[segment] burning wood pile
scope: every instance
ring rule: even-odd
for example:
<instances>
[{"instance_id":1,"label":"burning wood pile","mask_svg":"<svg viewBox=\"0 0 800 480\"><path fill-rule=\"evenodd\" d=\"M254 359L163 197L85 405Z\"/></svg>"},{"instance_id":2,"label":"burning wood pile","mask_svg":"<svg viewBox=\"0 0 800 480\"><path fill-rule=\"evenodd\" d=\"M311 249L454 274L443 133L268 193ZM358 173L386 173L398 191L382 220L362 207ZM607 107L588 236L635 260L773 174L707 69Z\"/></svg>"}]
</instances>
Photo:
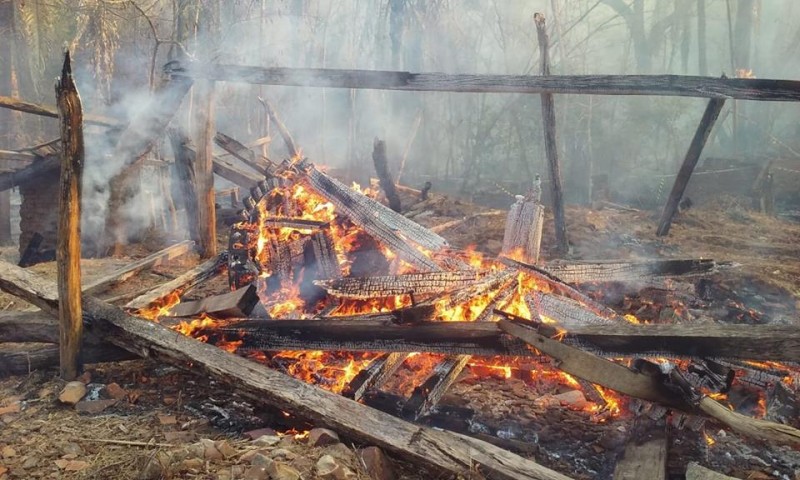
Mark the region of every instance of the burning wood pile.
<instances>
[{"instance_id":1,"label":"burning wood pile","mask_svg":"<svg viewBox=\"0 0 800 480\"><path fill-rule=\"evenodd\" d=\"M712 260L679 260L650 262L566 263L538 266L528 263L540 237L542 214L528 215L532 220L520 235L520 213L532 197L520 199L509 216L515 224L510 230L523 246L495 259L450 248L446 240L375 201L376 193L348 187L300 157L269 166L266 177L245 198L241 221L232 228L226 264L232 293L184 304L174 291L136 312L192 337L282 371L297 378L410 420L426 422L442 413L437 404L468 366L480 377L551 378L582 392L582 401L563 404L586 412L594 423L633 413L701 432L708 417L740 433L776 443L800 444L799 432L792 427L736 413L726 397L733 387L753 391L758 403L748 413L792 423L795 416L795 387L800 373L795 352L753 345L760 340L774 347L780 327L743 329L724 325L643 325L635 316L619 314L575 288L574 284L608 281L645 281L673 276L711 273L719 266Z\"/></svg>"}]
</instances>

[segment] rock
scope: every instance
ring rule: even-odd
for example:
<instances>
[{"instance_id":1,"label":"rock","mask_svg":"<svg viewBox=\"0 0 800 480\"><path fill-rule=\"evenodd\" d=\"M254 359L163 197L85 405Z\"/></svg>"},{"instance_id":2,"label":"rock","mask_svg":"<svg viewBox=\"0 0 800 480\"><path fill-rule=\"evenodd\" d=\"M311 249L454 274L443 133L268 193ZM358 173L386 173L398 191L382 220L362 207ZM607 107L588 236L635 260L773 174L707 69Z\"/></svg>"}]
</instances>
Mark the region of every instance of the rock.
<instances>
[{"instance_id":1,"label":"rock","mask_svg":"<svg viewBox=\"0 0 800 480\"><path fill-rule=\"evenodd\" d=\"M250 462L252 466L264 467L268 467L272 465L274 461L267 454L263 453L257 453L251 458Z\"/></svg>"},{"instance_id":2,"label":"rock","mask_svg":"<svg viewBox=\"0 0 800 480\"><path fill-rule=\"evenodd\" d=\"M5 459L11 458L16 456L18 454L17 453L13 447L9 446L4 446L0 452L0 456L1 456Z\"/></svg>"},{"instance_id":3,"label":"rock","mask_svg":"<svg viewBox=\"0 0 800 480\"><path fill-rule=\"evenodd\" d=\"M223 459L223 454L215 447L215 442L209 439L202 439L198 442L203 446L203 459L214 461Z\"/></svg>"},{"instance_id":4,"label":"rock","mask_svg":"<svg viewBox=\"0 0 800 480\"><path fill-rule=\"evenodd\" d=\"M547 394L533 400L536 407L545 408L560 406L561 402L552 395Z\"/></svg>"},{"instance_id":5,"label":"rock","mask_svg":"<svg viewBox=\"0 0 800 480\"><path fill-rule=\"evenodd\" d=\"M112 406L117 403L117 400L109 399L111 400L101 400L81 401L75 404L75 409L80 413L93 414L97 414Z\"/></svg>"},{"instance_id":6,"label":"rock","mask_svg":"<svg viewBox=\"0 0 800 480\"><path fill-rule=\"evenodd\" d=\"M294 460L297 456L295 453L287 449L281 448L277 448L270 453L270 457L276 460Z\"/></svg>"},{"instance_id":7,"label":"rock","mask_svg":"<svg viewBox=\"0 0 800 480\"><path fill-rule=\"evenodd\" d=\"M215 446L217 449L223 456L226 459L230 458L238 454L237 450L233 448L227 440L223 440L215 442Z\"/></svg>"},{"instance_id":8,"label":"rock","mask_svg":"<svg viewBox=\"0 0 800 480\"><path fill-rule=\"evenodd\" d=\"M270 480L270 476L265 467L250 467L244 472L243 480Z\"/></svg>"},{"instance_id":9,"label":"rock","mask_svg":"<svg viewBox=\"0 0 800 480\"><path fill-rule=\"evenodd\" d=\"M180 467L181 471L188 472L200 472L204 467L205 463L202 459L198 458L188 458L190 459L183 460Z\"/></svg>"},{"instance_id":10,"label":"rock","mask_svg":"<svg viewBox=\"0 0 800 480\"><path fill-rule=\"evenodd\" d=\"M91 373L88 371L84 371L76 380L86 385L90 383L91 383L92 377Z\"/></svg>"},{"instance_id":11,"label":"rock","mask_svg":"<svg viewBox=\"0 0 800 480\"><path fill-rule=\"evenodd\" d=\"M582 409L587 405L587 401L582 391L578 390L572 390L553 396L553 398L559 401L563 405L578 409Z\"/></svg>"},{"instance_id":12,"label":"rock","mask_svg":"<svg viewBox=\"0 0 800 480\"><path fill-rule=\"evenodd\" d=\"M67 383L59 395L59 401L68 405L75 405L83 398L86 393L86 387L84 383L77 381L73 381L68 383Z\"/></svg>"},{"instance_id":13,"label":"rock","mask_svg":"<svg viewBox=\"0 0 800 480\"><path fill-rule=\"evenodd\" d=\"M73 460L67 460L62 459L54 461L59 469L67 471L73 471L75 472L80 471L88 467L89 463L85 461Z\"/></svg>"},{"instance_id":14,"label":"rock","mask_svg":"<svg viewBox=\"0 0 800 480\"><path fill-rule=\"evenodd\" d=\"M345 463L351 464L355 464L357 459L355 454L352 450L342 443L338 443L329 446L324 449L322 453L325 455L330 455L335 459Z\"/></svg>"},{"instance_id":15,"label":"rock","mask_svg":"<svg viewBox=\"0 0 800 480\"><path fill-rule=\"evenodd\" d=\"M125 390L116 383L112 383L107 385L106 385L103 392L108 398L116 400L122 400L126 398L128 394L126 390Z\"/></svg>"},{"instance_id":16,"label":"rock","mask_svg":"<svg viewBox=\"0 0 800 480\"><path fill-rule=\"evenodd\" d=\"M37 457L32 457L34 456L26 458L22 464L22 468L25 469L30 469L34 468L38 466L41 460Z\"/></svg>"},{"instance_id":17,"label":"rock","mask_svg":"<svg viewBox=\"0 0 800 480\"><path fill-rule=\"evenodd\" d=\"M281 437L274 435L263 435L252 442L257 446L262 447L271 447L276 445L281 441Z\"/></svg>"},{"instance_id":18,"label":"rock","mask_svg":"<svg viewBox=\"0 0 800 480\"><path fill-rule=\"evenodd\" d=\"M311 446L318 447L330 445L341 442L340 441L337 433L331 430L322 428L314 428L309 432L308 443Z\"/></svg>"},{"instance_id":19,"label":"rock","mask_svg":"<svg viewBox=\"0 0 800 480\"><path fill-rule=\"evenodd\" d=\"M335 458L330 455L323 455L317 462L315 466L317 477L324 480L346 480L357 477L356 475L346 467L340 464Z\"/></svg>"},{"instance_id":20,"label":"rock","mask_svg":"<svg viewBox=\"0 0 800 480\"><path fill-rule=\"evenodd\" d=\"M266 468L271 480L300 480L301 476L297 470L290 466L276 461Z\"/></svg>"},{"instance_id":21,"label":"rock","mask_svg":"<svg viewBox=\"0 0 800 480\"><path fill-rule=\"evenodd\" d=\"M261 429L252 430L244 433L244 435L248 437L252 440L256 440L262 436L277 436L277 432L270 428L259 428Z\"/></svg>"},{"instance_id":22,"label":"rock","mask_svg":"<svg viewBox=\"0 0 800 480\"><path fill-rule=\"evenodd\" d=\"M390 460L388 459L380 448L373 446L362 449L359 454L368 474L372 480L394 480L396 477Z\"/></svg>"},{"instance_id":23,"label":"rock","mask_svg":"<svg viewBox=\"0 0 800 480\"><path fill-rule=\"evenodd\" d=\"M83 448L78 444L73 442L69 442L63 446L61 450L65 454L78 455L82 455L84 452Z\"/></svg>"}]
</instances>

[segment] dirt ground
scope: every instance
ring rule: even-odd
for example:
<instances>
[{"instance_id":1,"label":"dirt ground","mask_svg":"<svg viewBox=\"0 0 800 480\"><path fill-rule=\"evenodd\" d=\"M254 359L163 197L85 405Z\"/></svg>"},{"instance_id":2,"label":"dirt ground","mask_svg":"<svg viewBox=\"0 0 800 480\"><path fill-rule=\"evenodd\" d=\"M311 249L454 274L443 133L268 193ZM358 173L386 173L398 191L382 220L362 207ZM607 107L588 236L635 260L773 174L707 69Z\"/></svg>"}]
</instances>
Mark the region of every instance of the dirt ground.
<instances>
[{"instance_id":1,"label":"dirt ground","mask_svg":"<svg viewBox=\"0 0 800 480\"><path fill-rule=\"evenodd\" d=\"M80 411L56 401L63 384L52 372L32 372L26 376L0 379L0 480L36 478L91 479L185 478L200 479L270 478L264 469L288 468L305 478L317 478L320 459L329 454L354 479L371 478L357 451L364 446L347 442L316 446L294 433L312 428L282 412L252 406L209 379L199 378L151 361L139 360L112 364L88 365L84 379L91 400L110 399L109 384L117 384L124 393L106 403L100 411ZM682 212L675 222L668 237L655 237L657 213L646 211L568 207L567 214L572 259L589 260L704 257L737 264L724 272L725 279L739 287L770 292L795 313L800 306L800 224L782 221L745 210L730 200ZM501 212L475 218L441 232L456 247L472 246L491 255L500 252L505 215ZM487 210L435 194L427 202L415 202L407 191L403 196L415 221L427 226L439 225ZM172 278L199 262L195 256L189 255L141 274L101 294L107 299L140 292ZM82 261L84 277L88 281L162 247L157 243L131 247L123 258ZM434 478L392 458L391 467L399 479ZM14 297L0 292L0 310L18 311L32 308ZM192 297L225 290L227 281L223 276L192 293ZM278 437L258 445L243 432L266 428L267 437ZM30 267L36 273L55 279L54 262ZM0 251L0 259L16 262L16 248ZM554 241L548 229L542 246L546 256ZM227 245L227 229L219 229L220 249Z\"/></svg>"}]
</instances>

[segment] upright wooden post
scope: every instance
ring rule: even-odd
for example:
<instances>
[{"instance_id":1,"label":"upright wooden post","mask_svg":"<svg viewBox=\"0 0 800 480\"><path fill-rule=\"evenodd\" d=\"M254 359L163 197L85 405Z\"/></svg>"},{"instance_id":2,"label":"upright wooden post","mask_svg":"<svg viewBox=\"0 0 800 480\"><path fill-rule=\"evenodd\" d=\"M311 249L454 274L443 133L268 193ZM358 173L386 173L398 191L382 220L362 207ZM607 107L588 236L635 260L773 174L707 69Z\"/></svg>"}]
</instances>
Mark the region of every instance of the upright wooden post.
<instances>
[{"instance_id":1,"label":"upright wooden post","mask_svg":"<svg viewBox=\"0 0 800 480\"><path fill-rule=\"evenodd\" d=\"M380 181L380 185L386 195L387 200L391 209L399 213L401 212L401 200L398 193L393 179L389 170L385 142L376 138L374 141L374 148L372 156L376 172Z\"/></svg>"},{"instance_id":2,"label":"upright wooden post","mask_svg":"<svg viewBox=\"0 0 800 480\"><path fill-rule=\"evenodd\" d=\"M694 169L697 164L703 149L724 104L726 99L710 99L680 169L662 214L657 231L657 236L664 236L668 234L671 224Z\"/></svg>"},{"instance_id":3,"label":"upright wooden post","mask_svg":"<svg viewBox=\"0 0 800 480\"><path fill-rule=\"evenodd\" d=\"M81 253L80 214L82 173L84 161L83 114L81 100L72 76L69 50L64 54L64 60L61 77L57 81L55 87L56 98L59 115L62 146L59 203L59 217L56 255L58 276L60 343L60 374L64 380L74 380L78 373L82 334L81 275L80 263Z\"/></svg>"},{"instance_id":4,"label":"upright wooden post","mask_svg":"<svg viewBox=\"0 0 800 480\"><path fill-rule=\"evenodd\" d=\"M568 252L568 245L559 162L558 157L556 137L556 121L553 94L545 93L541 95L542 114L544 130L544 137L546 154L549 167L554 217L556 244L556 253L562 255ZM537 30L540 54L541 70L541 75L550 76L549 53L549 40L546 30L545 18L542 13L535 13L534 20Z\"/></svg>"}]
</instances>

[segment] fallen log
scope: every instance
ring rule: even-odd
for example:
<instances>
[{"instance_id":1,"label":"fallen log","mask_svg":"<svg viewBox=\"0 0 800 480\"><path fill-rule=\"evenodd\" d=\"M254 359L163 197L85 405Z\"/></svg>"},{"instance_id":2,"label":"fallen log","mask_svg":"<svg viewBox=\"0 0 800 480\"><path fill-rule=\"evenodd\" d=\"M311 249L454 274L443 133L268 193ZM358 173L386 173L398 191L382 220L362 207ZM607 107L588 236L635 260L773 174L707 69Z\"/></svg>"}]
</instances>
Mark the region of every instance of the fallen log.
<instances>
[{"instance_id":1,"label":"fallen log","mask_svg":"<svg viewBox=\"0 0 800 480\"><path fill-rule=\"evenodd\" d=\"M329 427L354 440L381 447L407 461L442 474L457 475L478 468L488 477L503 480L537 479L542 480L567 480L566 476L482 441L455 436L449 433L411 424L338 395L308 384L277 371L176 333L158 324L128 315L120 309L90 296L83 296L84 314L92 332L133 353L194 371L226 383L252 400L279 408L320 425ZM48 312L55 313L58 303L55 285L3 261L0 265L0 288L18 295Z\"/></svg>"},{"instance_id":2,"label":"fallen log","mask_svg":"<svg viewBox=\"0 0 800 480\"><path fill-rule=\"evenodd\" d=\"M613 261L603 262L586 262L574 263L558 262L545 264L541 268L563 281L568 283L641 281L668 277L701 275L714 273L720 265L712 259L671 259L634 262Z\"/></svg>"},{"instance_id":3,"label":"fallen log","mask_svg":"<svg viewBox=\"0 0 800 480\"><path fill-rule=\"evenodd\" d=\"M56 369L59 364L59 346L51 344L42 344L38 345L27 345L23 348L12 348L0 344L0 377L16 375L27 375L33 371ZM114 345L92 344L86 344L82 350L80 358L82 365L97 363L113 362L136 359L140 357Z\"/></svg>"},{"instance_id":4,"label":"fallen log","mask_svg":"<svg viewBox=\"0 0 800 480\"><path fill-rule=\"evenodd\" d=\"M614 362L570 346L542 335L534 329L506 320L501 320L497 323L502 330L524 341L537 350L558 362L558 368L571 375L633 397L657 403L668 408L673 408L689 413L701 412L741 434L769 442L800 446L800 431L792 427L750 417L734 412L708 396L698 394L697 400L691 403L674 390L667 388L661 378L637 372Z\"/></svg>"},{"instance_id":5,"label":"fallen log","mask_svg":"<svg viewBox=\"0 0 800 480\"><path fill-rule=\"evenodd\" d=\"M431 322L428 317L403 323L403 313L346 317L324 317L306 320L238 320L234 323L198 332L208 336L235 335L246 338L241 350L305 350L379 352L461 354L480 356L532 356L532 352L520 342L504 334L494 322ZM612 357L653 355L696 358L700 357L800 362L800 332L792 326L760 325L636 325L622 324L577 327L567 333L563 340L566 344L573 341L599 355ZM41 312L0 313L0 342L55 342L56 322L41 317ZM50 334L43 333L48 327L53 330Z\"/></svg>"},{"instance_id":6,"label":"fallen log","mask_svg":"<svg viewBox=\"0 0 800 480\"><path fill-rule=\"evenodd\" d=\"M95 294L104 290L115 284L123 282L129 279L145 269L154 267L171 260L179 257L189 252L193 246L194 242L186 240L166 248L147 256L111 273L91 282L82 289L83 293L88 294Z\"/></svg>"}]
</instances>

